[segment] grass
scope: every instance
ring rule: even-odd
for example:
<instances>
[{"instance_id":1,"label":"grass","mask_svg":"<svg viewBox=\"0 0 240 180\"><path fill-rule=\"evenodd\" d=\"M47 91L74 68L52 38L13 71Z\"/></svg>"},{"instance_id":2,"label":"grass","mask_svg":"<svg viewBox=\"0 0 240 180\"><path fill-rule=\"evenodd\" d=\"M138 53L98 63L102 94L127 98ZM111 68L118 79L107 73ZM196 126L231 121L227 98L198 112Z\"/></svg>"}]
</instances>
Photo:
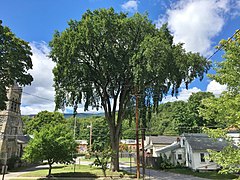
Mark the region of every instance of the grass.
<instances>
[{"instance_id":1,"label":"grass","mask_svg":"<svg viewBox=\"0 0 240 180\"><path fill-rule=\"evenodd\" d=\"M92 178L103 177L103 173L101 169L98 167L93 166L91 167L88 165L75 165L75 174L73 165L63 166L65 165L60 165L58 166L53 167L52 171L52 175L55 177L81 177ZM46 176L48 173L48 168L44 168L44 169L37 170L20 175L20 177L46 177ZM107 171L107 176L118 177L122 176L126 174L125 172L112 172L108 170Z\"/></svg>"},{"instance_id":2,"label":"grass","mask_svg":"<svg viewBox=\"0 0 240 180\"><path fill-rule=\"evenodd\" d=\"M183 174L190 175L203 178L211 179L226 180L238 178L238 176L231 174L219 174L215 171L198 172L194 172L191 170L187 168L177 168L173 169L169 169L165 171L181 174Z\"/></svg>"},{"instance_id":3,"label":"grass","mask_svg":"<svg viewBox=\"0 0 240 180\"><path fill-rule=\"evenodd\" d=\"M129 163L130 162L130 158L126 157L127 158L119 158L120 163L121 162L125 162ZM134 160L135 159L131 158L131 161L134 162Z\"/></svg>"}]
</instances>

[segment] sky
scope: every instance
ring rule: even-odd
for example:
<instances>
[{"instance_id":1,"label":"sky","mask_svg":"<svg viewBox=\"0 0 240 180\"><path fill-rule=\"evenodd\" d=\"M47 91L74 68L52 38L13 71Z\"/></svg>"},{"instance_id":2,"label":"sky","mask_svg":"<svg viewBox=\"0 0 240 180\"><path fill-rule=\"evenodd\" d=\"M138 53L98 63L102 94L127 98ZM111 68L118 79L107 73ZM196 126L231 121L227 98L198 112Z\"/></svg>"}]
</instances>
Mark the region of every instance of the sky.
<instances>
[{"instance_id":1,"label":"sky","mask_svg":"<svg viewBox=\"0 0 240 180\"><path fill-rule=\"evenodd\" d=\"M33 76L34 80L30 86L24 86L23 91L21 110L22 115L35 114L43 110L54 111L54 98L53 77L52 70L55 65L48 56L50 49L48 45L52 38L55 31L63 31L68 27L67 23L70 19L79 20L87 9L93 10L101 8L108 8L113 7L116 12L126 12L130 16L137 12L142 13L148 13L149 18L159 29L163 23L168 23L168 26L174 38L174 43L184 42L184 47L187 51L198 52L206 58L210 57L215 52L215 47L221 39L227 39L233 35L240 25L240 0L128 0L56 0L0 0L0 20L2 20L4 26L8 26L16 36L28 42L32 49L32 53L33 69L29 71ZM163 102L179 100L187 100L191 94L201 91L208 91L218 95L227 88L225 85L221 85L215 81L205 77L201 82L197 79L190 85L188 90L183 86L181 87L178 99L169 95L164 98ZM222 61L222 57L223 52L220 51L210 59L213 63ZM64 112L72 113L72 107L67 107ZM77 112L82 113L83 109L80 104ZM89 109L90 114L96 110ZM208 73L214 73L213 68Z\"/></svg>"}]
</instances>

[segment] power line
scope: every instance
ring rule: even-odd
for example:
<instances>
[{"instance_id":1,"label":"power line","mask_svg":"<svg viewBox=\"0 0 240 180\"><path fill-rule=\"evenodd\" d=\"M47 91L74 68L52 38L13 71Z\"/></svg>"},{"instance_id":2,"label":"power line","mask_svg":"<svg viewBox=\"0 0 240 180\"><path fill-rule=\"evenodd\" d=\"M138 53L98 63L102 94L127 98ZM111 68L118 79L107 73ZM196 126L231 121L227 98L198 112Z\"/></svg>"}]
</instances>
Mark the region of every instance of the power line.
<instances>
[{"instance_id":1,"label":"power line","mask_svg":"<svg viewBox=\"0 0 240 180\"><path fill-rule=\"evenodd\" d=\"M41 99L46 100L52 102L53 102L55 101L44 97L42 97L37 95L31 94L33 93L26 92L22 90L22 93L25 94L35 97ZM10 88L13 90L17 90L21 89L21 87L19 88Z\"/></svg>"},{"instance_id":2,"label":"power line","mask_svg":"<svg viewBox=\"0 0 240 180\"><path fill-rule=\"evenodd\" d=\"M206 59L209 60L217 53L228 43L229 43L229 42L236 34L240 32L239 28L227 41L223 44L211 55Z\"/></svg>"},{"instance_id":3,"label":"power line","mask_svg":"<svg viewBox=\"0 0 240 180\"><path fill-rule=\"evenodd\" d=\"M228 43L229 43L230 40L233 39L233 38L236 34L240 32L239 28L227 41L223 44L211 55L206 59L209 60L216 54L221 50L222 50L223 47ZM30 95L37 98L52 102L54 102L53 100L46 98L36 95L26 92L23 91L24 94ZM125 87L129 87L132 85L120 85ZM114 87L116 86L108 86L109 88ZM138 94L141 96L143 96L143 94ZM93 83L95 82L93 81L89 81ZM153 95L154 97L156 96L154 95ZM156 97L158 97L157 95Z\"/></svg>"},{"instance_id":4,"label":"power line","mask_svg":"<svg viewBox=\"0 0 240 180\"><path fill-rule=\"evenodd\" d=\"M23 91L24 94L30 95L34 97L36 97L40 99L46 100L51 102L55 102L53 100L46 98L36 95L26 92Z\"/></svg>"}]
</instances>

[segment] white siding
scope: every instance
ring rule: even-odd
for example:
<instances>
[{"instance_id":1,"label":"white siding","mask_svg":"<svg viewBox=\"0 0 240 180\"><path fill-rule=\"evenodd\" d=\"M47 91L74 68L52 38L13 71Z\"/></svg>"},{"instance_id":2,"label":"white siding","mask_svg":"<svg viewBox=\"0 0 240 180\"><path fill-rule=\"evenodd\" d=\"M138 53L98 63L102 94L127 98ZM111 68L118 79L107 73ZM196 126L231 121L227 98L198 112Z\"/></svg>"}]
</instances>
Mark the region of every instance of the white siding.
<instances>
[{"instance_id":1,"label":"white siding","mask_svg":"<svg viewBox=\"0 0 240 180\"><path fill-rule=\"evenodd\" d=\"M191 169L198 170L217 170L219 167L216 163L212 162L209 161L211 160L205 159L205 162L201 162L201 158L200 154L203 153L206 158L209 154L206 152L194 152L193 155L194 160L193 163L193 168Z\"/></svg>"}]
</instances>

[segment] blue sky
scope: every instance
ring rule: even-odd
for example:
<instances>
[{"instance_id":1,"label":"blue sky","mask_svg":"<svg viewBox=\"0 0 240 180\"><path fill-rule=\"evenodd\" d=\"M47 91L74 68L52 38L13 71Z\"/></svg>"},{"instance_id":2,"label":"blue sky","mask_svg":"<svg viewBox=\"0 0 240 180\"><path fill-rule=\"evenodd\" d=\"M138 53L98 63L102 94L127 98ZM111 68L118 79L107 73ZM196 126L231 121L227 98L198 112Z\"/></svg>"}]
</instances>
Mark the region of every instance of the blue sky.
<instances>
[{"instance_id":1,"label":"blue sky","mask_svg":"<svg viewBox=\"0 0 240 180\"><path fill-rule=\"evenodd\" d=\"M52 37L55 30L62 31L67 27L67 22L71 19L80 20L83 13L88 9L92 10L100 8L106 8L113 7L116 12L128 12L130 17L134 12L148 13L149 17L156 26L160 27L162 23L168 22L169 28L174 36L174 43L184 42L186 50L196 52L200 52L203 56L208 57L215 51L214 47L218 44L219 40L229 38L239 28L240 22L240 0L129 0L111 0L41 0L0 0L0 18L3 22L3 25L10 27L13 32L19 37L30 43L33 54L32 58L33 62L33 70L29 71L34 75L34 81L31 86L25 87L22 99L22 114L34 114L42 110L54 111L54 90L52 86L53 82L53 76L51 71L55 64L46 56L50 51L48 44ZM208 79L204 78L202 82L195 80L190 86L189 91L182 87L178 100L186 100L193 92L204 91L210 91L216 94L221 93L226 87ZM219 52L210 60L215 61L221 61L222 52ZM163 102L177 100L168 95ZM36 95L51 100L38 99ZM81 106L77 112L82 112ZM29 93L36 96L33 96L25 93ZM214 73L211 69L209 72Z\"/></svg>"}]
</instances>

